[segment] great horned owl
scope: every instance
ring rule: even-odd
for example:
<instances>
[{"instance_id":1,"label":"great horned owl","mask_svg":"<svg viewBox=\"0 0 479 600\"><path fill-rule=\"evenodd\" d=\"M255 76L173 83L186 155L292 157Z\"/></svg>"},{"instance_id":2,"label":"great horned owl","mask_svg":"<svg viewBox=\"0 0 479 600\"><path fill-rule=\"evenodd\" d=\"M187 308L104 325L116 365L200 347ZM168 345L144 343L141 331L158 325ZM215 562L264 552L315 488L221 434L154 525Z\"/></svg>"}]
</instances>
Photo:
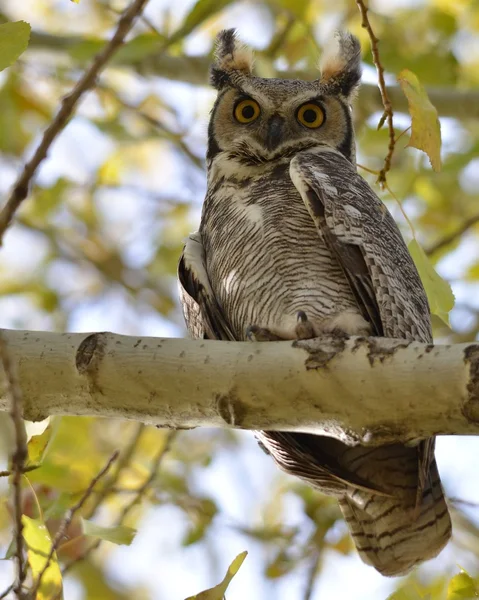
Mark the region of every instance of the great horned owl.
<instances>
[{"instance_id":1,"label":"great horned owl","mask_svg":"<svg viewBox=\"0 0 479 600\"><path fill-rule=\"evenodd\" d=\"M322 336L323 332L411 339L429 343L432 339L429 309L423 286L395 222L368 184L356 172L351 103L360 80L360 48L358 40L348 33L338 33L334 51L324 53L319 79L312 81L269 79L252 76L252 52L239 43L232 29L218 35L216 57L211 72L211 82L218 92L209 124L207 157L208 187L199 231L188 238L179 265L181 298L188 328L193 337L223 340L284 340ZM434 438L412 445L393 444L379 447L348 446L327 436L280 432L258 432L259 439L281 469L308 482L322 492L337 497L361 558L385 575L402 575L419 563L437 555L451 536L451 525L434 456Z\"/></svg>"}]
</instances>

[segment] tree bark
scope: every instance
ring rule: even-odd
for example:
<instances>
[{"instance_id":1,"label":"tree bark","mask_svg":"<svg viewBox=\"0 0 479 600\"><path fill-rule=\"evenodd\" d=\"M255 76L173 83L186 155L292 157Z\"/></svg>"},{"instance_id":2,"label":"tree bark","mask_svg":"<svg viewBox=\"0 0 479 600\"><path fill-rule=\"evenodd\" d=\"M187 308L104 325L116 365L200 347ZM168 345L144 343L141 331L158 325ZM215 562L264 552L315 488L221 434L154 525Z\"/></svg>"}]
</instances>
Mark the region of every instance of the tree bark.
<instances>
[{"instance_id":1,"label":"tree bark","mask_svg":"<svg viewBox=\"0 0 479 600\"><path fill-rule=\"evenodd\" d=\"M87 415L133 419L171 428L187 428L200 426L299 431L331 435L348 443L379 444L441 434L479 434L479 344L433 345L380 338L337 338L330 336L307 341L266 343L203 341L122 336L110 333L59 333L4 330L3 335L11 361L15 364L24 399L24 418L37 421L51 415ZM5 375L0 373L0 410L8 410Z\"/></svg>"}]
</instances>

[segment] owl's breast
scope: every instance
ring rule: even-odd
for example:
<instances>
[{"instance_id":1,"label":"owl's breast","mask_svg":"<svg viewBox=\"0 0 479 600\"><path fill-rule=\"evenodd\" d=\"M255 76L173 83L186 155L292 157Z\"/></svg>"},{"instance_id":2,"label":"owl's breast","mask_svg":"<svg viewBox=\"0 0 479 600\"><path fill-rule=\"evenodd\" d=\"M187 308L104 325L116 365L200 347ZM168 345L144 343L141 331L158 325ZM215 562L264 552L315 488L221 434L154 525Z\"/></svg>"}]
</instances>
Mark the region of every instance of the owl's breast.
<instances>
[{"instance_id":1,"label":"owl's breast","mask_svg":"<svg viewBox=\"0 0 479 600\"><path fill-rule=\"evenodd\" d=\"M294 338L298 311L304 311L319 335L327 323L334 323L335 317L346 314L352 318L352 329L364 323L356 303L344 273L316 228L298 192L289 177L287 163L253 177L244 179L226 178L209 193L206 199L200 228L205 249L208 274L216 296L238 339L245 339L245 330L252 324L267 328L284 338Z\"/></svg>"}]
</instances>

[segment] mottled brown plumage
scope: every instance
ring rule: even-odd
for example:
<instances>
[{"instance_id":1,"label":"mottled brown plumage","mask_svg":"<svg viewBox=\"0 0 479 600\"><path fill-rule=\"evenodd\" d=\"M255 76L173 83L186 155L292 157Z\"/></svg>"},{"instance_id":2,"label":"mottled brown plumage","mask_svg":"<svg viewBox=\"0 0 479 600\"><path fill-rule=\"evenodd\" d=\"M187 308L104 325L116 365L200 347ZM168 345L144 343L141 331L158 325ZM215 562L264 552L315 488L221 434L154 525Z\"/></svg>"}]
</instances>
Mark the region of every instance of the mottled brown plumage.
<instances>
[{"instance_id":1,"label":"mottled brown plumage","mask_svg":"<svg viewBox=\"0 0 479 600\"><path fill-rule=\"evenodd\" d=\"M232 29L220 34L211 79L219 93L210 120L208 152L208 188L199 231L188 239L179 266L181 299L188 328L193 337L224 340L289 339L337 331L341 334L386 336L428 342L432 340L429 310L423 286L393 218L355 168L355 148L350 105L360 78L360 56L358 40L349 34L338 35L338 47L323 60L321 78L313 82L255 78L252 74L252 54L237 42ZM419 563L438 554L450 538L451 526L434 457L434 438L408 446L396 444L375 448L351 447L326 436L281 432L259 432L257 436L282 470L299 477L323 492L337 497L361 558L387 576L403 574Z\"/></svg>"}]
</instances>

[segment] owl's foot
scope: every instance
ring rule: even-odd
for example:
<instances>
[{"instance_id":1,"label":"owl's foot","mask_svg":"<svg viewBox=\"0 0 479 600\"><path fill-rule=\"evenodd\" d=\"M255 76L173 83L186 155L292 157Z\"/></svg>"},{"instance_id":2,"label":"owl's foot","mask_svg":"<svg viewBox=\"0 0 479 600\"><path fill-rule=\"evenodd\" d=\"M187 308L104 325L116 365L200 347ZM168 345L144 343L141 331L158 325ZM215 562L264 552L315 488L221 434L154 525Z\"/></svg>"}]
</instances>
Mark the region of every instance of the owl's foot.
<instances>
[{"instance_id":1,"label":"owl's foot","mask_svg":"<svg viewBox=\"0 0 479 600\"><path fill-rule=\"evenodd\" d=\"M310 339L316 337L314 329L305 312L303 311L298 311L296 317L297 315L297 324L295 328L296 338L300 340L305 339Z\"/></svg>"},{"instance_id":2,"label":"owl's foot","mask_svg":"<svg viewBox=\"0 0 479 600\"><path fill-rule=\"evenodd\" d=\"M255 325L250 325L246 330L246 337L251 341L263 342L266 341L279 341L283 339L270 331L269 329L260 327Z\"/></svg>"},{"instance_id":3,"label":"owl's foot","mask_svg":"<svg viewBox=\"0 0 479 600\"><path fill-rule=\"evenodd\" d=\"M347 340L350 338L350 334L345 331L339 327L334 328L327 332L331 334L335 337L339 339Z\"/></svg>"}]
</instances>

